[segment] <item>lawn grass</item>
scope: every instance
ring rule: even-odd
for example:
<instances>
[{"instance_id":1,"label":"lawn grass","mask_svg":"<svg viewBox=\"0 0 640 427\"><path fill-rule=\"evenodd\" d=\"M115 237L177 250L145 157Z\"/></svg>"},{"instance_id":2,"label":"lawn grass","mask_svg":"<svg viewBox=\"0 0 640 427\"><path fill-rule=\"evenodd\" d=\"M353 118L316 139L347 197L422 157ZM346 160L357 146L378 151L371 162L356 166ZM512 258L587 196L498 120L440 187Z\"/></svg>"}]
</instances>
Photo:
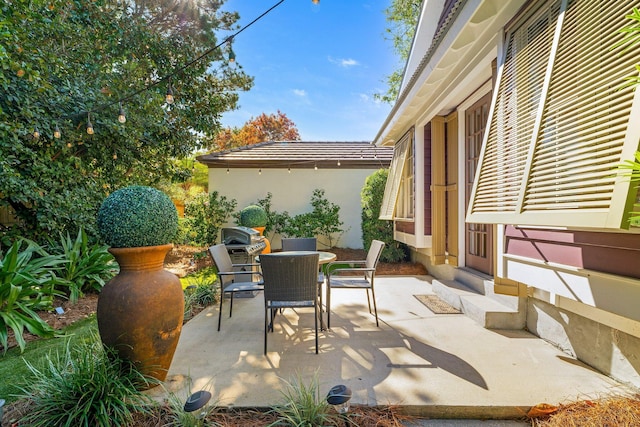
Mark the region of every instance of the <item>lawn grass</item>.
<instances>
[{"instance_id":1,"label":"lawn grass","mask_svg":"<svg viewBox=\"0 0 640 427\"><path fill-rule=\"evenodd\" d=\"M18 399L14 395L19 393L18 386L22 385L29 381L31 374L25 363L25 360L35 366L39 366L48 354L63 353L69 340L73 343L90 340L92 336L98 333L96 316L92 315L70 325L62 330L65 336L56 338L42 339L28 342L23 353L21 353L19 347L10 348L4 355L0 354L0 389L0 398L5 399L8 404Z\"/></svg>"}]
</instances>

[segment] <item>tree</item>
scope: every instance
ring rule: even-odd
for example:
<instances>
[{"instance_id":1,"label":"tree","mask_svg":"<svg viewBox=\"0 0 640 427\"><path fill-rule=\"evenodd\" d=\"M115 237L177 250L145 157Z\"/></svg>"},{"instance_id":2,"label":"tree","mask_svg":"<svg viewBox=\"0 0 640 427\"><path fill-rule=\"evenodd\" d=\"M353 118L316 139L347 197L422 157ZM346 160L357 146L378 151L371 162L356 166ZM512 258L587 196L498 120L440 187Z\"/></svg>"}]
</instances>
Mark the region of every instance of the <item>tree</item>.
<instances>
[{"instance_id":1,"label":"tree","mask_svg":"<svg viewBox=\"0 0 640 427\"><path fill-rule=\"evenodd\" d=\"M300 140L300 135L294 123L285 114L278 110L277 114L268 114L264 113L256 118L252 118L244 124L243 128L226 128L221 130L216 137L216 145L219 151L245 146L267 141L287 141Z\"/></svg>"},{"instance_id":2,"label":"tree","mask_svg":"<svg viewBox=\"0 0 640 427\"><path fill-rule=\"evenodd\" d=\"M387 82L388 88L386 93L374 94L375 98L384 102L393 103L398 97L404 70L404 63L408 60L423 1L409 0L393 0L391 5L385 10L386 20L389 25L385 30L386 34L385 38L393 43L393 48L399 59L401 65L387 77Z\"/></svg>"},{"instance_id":3,"label":"tree","mask_svg":"<svg viewBox=\"0 0 640 427\"><path fill-rule=\"evenodd\" d=\"M95 213L104 195L130 183L152 185L176 172L174 160L190 154L196 149L209 147L220 126L221 113L237 108L237 90L249 90L253 81L238 65L228 66L222 49L213 49L217 44L215 30L234 30L238 14L218 11L224 1L198 2L186 0L96 0L91 2L79 0L9 0L0 4L0 173L0 206L11 206L21 221L15 229L6 232L39 239L47 235L76 230L83 224L89 233L94 230ZM176 101L170 105L163 102L169 84L173 89ZM126 123L118 123L119 99L126 114ZM91 121L94 132L91 136L85 131ZM54 132L59 129L62 137L54 138Z\"/></svg>"}]
</instances>

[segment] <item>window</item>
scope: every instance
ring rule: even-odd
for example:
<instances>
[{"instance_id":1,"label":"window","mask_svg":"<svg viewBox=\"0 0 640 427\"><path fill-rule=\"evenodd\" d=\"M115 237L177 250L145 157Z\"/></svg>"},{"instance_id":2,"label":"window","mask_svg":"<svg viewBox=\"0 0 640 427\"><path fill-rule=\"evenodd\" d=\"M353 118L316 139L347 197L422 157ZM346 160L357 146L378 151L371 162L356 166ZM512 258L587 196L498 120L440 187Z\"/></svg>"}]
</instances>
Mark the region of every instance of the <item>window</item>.
<instances>
[{"instance_id":1,"label":"window","mask_svg":"<svg viewBox=\"0 0 640 427\"><path fill-rule=\"evenodd\" d=\"M379 217L380 219L393 220L394 218L413 218L414 194L413 129L410 129L400 140L394 147L394 155L391 164ZM411 215L410 217L403 215Z\"/></svg>"},{"instance_id":2,"label":"window","mask_svg":"<svg viewBox=\"0 0 640 427\"><path fill-rule=\"evenodd\" d=\"M625 17L636 4L630 0L602 1L555 0L540 3L541 7L531 9L507 32L489 126L467 216L467 222L611 228L624 228L636 194L628 181L616 176L615 169L622 160L630 157L637 148L640 137L640 120L631 120L633 108L640 108L632 89L621 89L625 77L633 71L638 56L635 51L623 52L610 48L622 37L617 31L626 24Z\"/></svg>"}]
</instances>

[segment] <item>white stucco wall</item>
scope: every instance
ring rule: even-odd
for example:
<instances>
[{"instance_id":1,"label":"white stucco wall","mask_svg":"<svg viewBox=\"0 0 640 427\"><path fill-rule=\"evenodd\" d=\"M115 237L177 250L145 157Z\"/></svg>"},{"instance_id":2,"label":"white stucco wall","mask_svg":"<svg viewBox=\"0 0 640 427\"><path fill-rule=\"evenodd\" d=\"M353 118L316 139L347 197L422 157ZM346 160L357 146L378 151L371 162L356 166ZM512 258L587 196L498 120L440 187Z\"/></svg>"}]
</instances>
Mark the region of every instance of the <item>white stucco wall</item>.
<instances>
[{"instance_id":1,"label":"white stucco wall","mask_svg":"<svg viewBox=\"0 0 640 427\"><path fill-rule=\"evenodd\" d=\"M361 225L361 203L360 194L366 179L376 169L291 169L290 173L285 169L263 169L260 175L256 169L230 169L229 174L224 168L209 168L209 192L216 191L221 195L237 201L237 211L263 198L270 192L272 196L272 209L278 212L287 211L291 216L312 211L310 203L312 194L315 189L323 189L327 200L340 206L340 220L344 223L342 227L345 231L334 246L358 249L363 248ZM279 235L272 242L272 247L280 249ZM319 248L324 247L319 237Z\"/></svg>"}]
</instances>

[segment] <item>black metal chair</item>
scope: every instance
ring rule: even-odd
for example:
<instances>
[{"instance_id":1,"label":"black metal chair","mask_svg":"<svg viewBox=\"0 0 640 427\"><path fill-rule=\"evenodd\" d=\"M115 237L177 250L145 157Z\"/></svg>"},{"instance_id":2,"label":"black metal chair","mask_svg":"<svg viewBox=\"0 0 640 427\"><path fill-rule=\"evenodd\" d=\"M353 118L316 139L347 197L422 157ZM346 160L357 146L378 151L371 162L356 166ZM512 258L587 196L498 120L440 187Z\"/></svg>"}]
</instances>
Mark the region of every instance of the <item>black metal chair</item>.
<instances>
[{"instance_id":1,"label":"black metal chair","mask_svg":"<svg viewBox=\"0 0 640 427\"><path fill-rule=\"evenodd\" d=\"M286 254L276 253L260 255L260 260L264 282L265 322L264 341L264 354L267 354L267 337L269 329L273 332L273 323L278 310L286 308L314 307L315 319L315 337L316 355L318 351L318 326L320 312L319 308L318 287L317 278L319 254L308 252L297 254Z\"/></svg>"},{"instance_id":2,"label":"black metal chair","mask_svg":"<svg viewBox=\"0 0 640 427\"><path fill-rule=\"evenodd\" d=\"M218 271L217 275L220 281L221 287L219 317L217 330L220 331L223 301L225 294L230 294L230 306L229 317L231 317L233 308L234 294L238 292L254 292L264 290L262 275L258 268L261 264L233 264L225 244L219 244L209 247L208 251L214 262Z\"/></svg>"},{"instance_id":3,"label":"black metal chair","mask_svg":"<svg viewBox=\"0 0 640 427\"><path fill-rule=\"evenodd\" d=\"M341 260L332 262L327 265L325 270L327 282L327 328L330 328L331 304L331 293L333 289L340 288L359 288L366 289L369 312L372 313L371 306L371 297L373 297L373 304L376 322L376 326L379 326L378 319L374 285L375 273L380 255L385 245L383 241L373 240L370 247L365 260L345 261ZM362 273L362 275L353 275L353 273ZM341 267L346 264L349 267ZM371 296L369 295L369 290L371 290Z\"/></svg>"}]
</instances>

